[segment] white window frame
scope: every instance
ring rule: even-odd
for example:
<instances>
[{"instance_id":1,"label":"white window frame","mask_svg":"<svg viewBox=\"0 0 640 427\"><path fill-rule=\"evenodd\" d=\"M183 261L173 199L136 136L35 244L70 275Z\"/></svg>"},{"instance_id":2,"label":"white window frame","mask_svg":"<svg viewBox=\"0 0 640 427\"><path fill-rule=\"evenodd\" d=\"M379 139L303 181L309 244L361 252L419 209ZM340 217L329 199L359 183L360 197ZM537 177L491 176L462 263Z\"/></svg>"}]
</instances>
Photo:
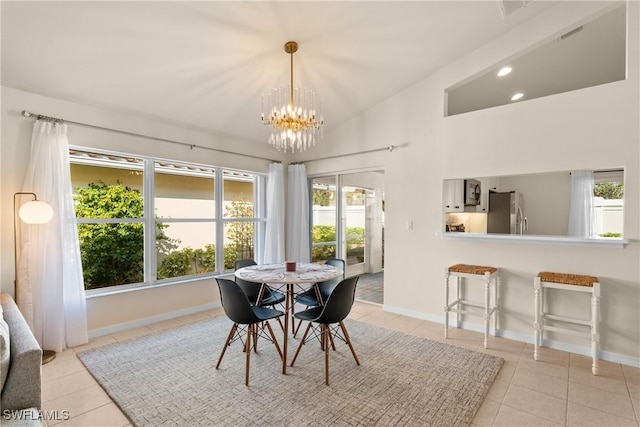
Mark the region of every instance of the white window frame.
<instances>
[{"instance_id":1,"label":"white window frame","mask_svg":"<svg viewBox=\"0 0 640 427\"><path fill-rule=\"evenodd\" d=\"M70 146L70 152L79 151L106 156L130 157L142 160L143 168L122 164L122 169L140 169L143 174L143 183L144 217L139 219L132 218L104 219L77 218L77 224L122 223L144 223L144 282L105 287L86 291L87 297L125 292L131 290L184 283L211 278L224 272L224 227L227 222L255 222L254 249L257 259L261 259L266 222L266 174L257 172L212 165L208 165L135 154L77 146ZM157 266L155 228L158 222L172 222L170 218L155 218L155 166L156 162L165 162L188 166L209 168L214 170L215 217L210 219L206 218L179 218L181 223L214 222L216 231L215 241L216 267L214 272L157 280L156 273ZM225 172L253 175L254 218L223 218L224 197L223 186ZM119 167L116 162L90 159L82 160L70 155L70 163L98 166Z\"/></svg>"}]
</instances>

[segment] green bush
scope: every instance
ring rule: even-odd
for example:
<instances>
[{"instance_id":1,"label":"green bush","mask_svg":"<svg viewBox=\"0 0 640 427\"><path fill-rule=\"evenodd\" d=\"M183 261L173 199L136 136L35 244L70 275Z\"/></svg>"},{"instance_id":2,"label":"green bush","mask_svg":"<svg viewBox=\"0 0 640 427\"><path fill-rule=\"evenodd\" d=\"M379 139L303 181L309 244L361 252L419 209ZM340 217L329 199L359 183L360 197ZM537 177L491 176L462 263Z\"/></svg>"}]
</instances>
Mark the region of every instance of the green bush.
<instances>
[{"instance_id":1,"label":"green bush","mask_svg":"<svg viewBox=\"0 0 640 427\"><path fill-rule=\"evenodd\" d=\"M126 224L78 224L78 230L85 289L91 289L143 281L144 240L144 225L137 223ZM139 191L118 183L114 185L108 185L103 182L91 183L86 187L76 189L74 196L76 214L78 218L141 218L143 214L143 200Z\"/></svg>"},{"instance_id":2,"label":"green bush","mask_svg":"<svg viewBox=\"0 0 640 427\"><path fill-rule=\"evenodd\" d=\"M607 233L602 234L598 235L601 237L612 238L620 238L622 237L622 233L619 233L609 232Z\"/></svg>"}]
</instances>

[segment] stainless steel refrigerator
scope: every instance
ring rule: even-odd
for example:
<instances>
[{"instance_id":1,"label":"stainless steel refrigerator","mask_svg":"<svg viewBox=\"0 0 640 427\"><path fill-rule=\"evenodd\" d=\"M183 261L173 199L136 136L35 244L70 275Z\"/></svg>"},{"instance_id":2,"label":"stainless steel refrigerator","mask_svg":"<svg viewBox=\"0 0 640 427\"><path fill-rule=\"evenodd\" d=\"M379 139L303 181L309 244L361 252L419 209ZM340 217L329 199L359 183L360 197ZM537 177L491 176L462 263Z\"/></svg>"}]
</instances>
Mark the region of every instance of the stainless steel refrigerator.
<instances>
[{"instance_id":1,"label":"stainless steel refrigerator","mask_svg":"<svg viewBox=\"0 0 640 427\"><path fill-rule=\"evenodd\" d=\"M522 194L513 191L509 192L493 192L489 191L489 202L487 218L487 233L520 234L526 233L528 227L526 217L524 216L523 199Z\"/></svg>"}]
</instances>

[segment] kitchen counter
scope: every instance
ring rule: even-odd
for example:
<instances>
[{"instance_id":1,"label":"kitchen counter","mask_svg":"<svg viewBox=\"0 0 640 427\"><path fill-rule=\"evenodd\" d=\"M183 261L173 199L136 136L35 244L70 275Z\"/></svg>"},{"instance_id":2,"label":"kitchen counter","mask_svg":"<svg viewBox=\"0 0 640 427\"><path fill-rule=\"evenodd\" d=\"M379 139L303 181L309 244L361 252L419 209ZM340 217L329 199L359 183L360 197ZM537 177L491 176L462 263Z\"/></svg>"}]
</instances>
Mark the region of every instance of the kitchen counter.
<instances>
[{"instance_id":1,"label":"kitchen counter","mask_svg":"<svg viewBox=\"0 0 640 427\"><path fill-rule=\"evenodd\" d=\"M493 234L458 232L437 232L436 235L440 235L443 239L452 240L468 240L485 241L508 242L548 244L587 246L614 248L622 248L630 242L630 239L618 238L583 238L567 236L537 235Z\"/></svg>"}]
</instances>

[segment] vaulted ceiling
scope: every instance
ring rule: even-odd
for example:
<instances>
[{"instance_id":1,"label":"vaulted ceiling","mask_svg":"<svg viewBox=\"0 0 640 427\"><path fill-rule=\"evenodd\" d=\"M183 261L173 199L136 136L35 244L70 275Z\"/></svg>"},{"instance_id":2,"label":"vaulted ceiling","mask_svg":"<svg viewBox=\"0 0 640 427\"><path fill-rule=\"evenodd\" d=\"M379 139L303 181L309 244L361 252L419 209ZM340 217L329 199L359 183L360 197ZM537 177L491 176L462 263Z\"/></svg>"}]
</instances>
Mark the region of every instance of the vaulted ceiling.
<instances>
[{"instance_id":1,"label":"vaulted ceiling","mask_svg":"<svg viewBox=\"0 0 640 427\"><path fill-rule=\"evenodd\" d=\"M503 34L552 6L553 2L531 1L525 7L503 18L499 1L377 1L307 2L227 1L56 2L2 1L2 85L65 100L106 108L163 122L209 132L218 132L263 142L267 132L260 123L261 94L289 81L289 58L282 48L286 41L295 40L301 45L294 58L295 82L314 88L323 101L326 132L415 83L438 69Z\"/></svg>"}]
</instances>

